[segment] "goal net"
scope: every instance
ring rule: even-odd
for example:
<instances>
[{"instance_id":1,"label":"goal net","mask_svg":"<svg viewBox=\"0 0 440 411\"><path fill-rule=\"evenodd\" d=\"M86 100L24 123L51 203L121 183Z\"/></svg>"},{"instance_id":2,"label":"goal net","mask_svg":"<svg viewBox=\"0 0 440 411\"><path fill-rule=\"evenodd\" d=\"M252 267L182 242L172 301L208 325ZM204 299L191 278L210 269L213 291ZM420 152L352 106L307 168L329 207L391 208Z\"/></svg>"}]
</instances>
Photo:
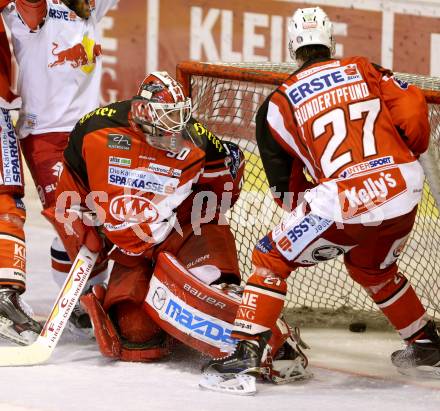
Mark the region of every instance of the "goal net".
<instances>
[{"instance_id":1,"label":"goal net","mask_svg":"<svg viewBox=\"0 0 440 411\"><path fill-rule=\"evenodd\" d=\"M177 66L177 76L191 96L194 107L193 115L219 137L239 144L246 157L245 179L241 196L230 215L230 224L235 236L242 274L245 279L251 272L251 253L257 241L279 222L284 213L273 201L262 165L255 139L255 117L258 109L268 95L297 68L292 64L252 63L220 63L216 64L185 62ZM439 215L440 191L440 78L396 73L397 77L416 85L423 89L430 107L431 141L429 152L423 156L422 162L427 176L422 200L419 209L414 230L399 263L400 270L407 275L430 315L440 322L440 222ZM340 258L297 270L289 278L289 292L286 304L288 311L295 314L295 322L310 325L343 325L355 321L365 321L369 326L383 328L387 323L365 291L349 277Z\"/></svg>"}]
</instances>

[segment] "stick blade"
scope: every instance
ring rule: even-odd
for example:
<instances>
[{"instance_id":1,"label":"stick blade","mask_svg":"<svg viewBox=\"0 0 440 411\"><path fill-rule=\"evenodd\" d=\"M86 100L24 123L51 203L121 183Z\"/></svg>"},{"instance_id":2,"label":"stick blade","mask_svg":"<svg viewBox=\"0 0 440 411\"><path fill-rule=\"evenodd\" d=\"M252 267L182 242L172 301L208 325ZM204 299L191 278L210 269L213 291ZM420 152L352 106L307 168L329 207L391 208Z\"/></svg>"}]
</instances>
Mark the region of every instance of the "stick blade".
<instances>
[{"instance_id":1,"label":"stick blade","mask_svg":"<svg viewBox=\"0 0 440 411\"><path fill-rule=\"evenodd\" d=\"M47 345L39 341L40 337L32 344L27 346L7 347L0 347L0 367L25 366L29 366L41 364L45 362L50 358L52 351Z\"/></svg>"}]
</instances>

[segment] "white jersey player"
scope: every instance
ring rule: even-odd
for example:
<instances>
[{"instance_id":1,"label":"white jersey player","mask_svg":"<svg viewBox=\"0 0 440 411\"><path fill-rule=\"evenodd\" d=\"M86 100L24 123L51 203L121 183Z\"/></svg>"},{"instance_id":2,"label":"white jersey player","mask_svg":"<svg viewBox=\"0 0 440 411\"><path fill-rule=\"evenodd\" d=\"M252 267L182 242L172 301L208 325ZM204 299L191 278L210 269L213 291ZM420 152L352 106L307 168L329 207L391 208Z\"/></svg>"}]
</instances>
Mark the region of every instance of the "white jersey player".
<instances>
[{"instance_id":1,"label":"white jersey player","mask_svg":"<svg viewBox=\"0 0 440 411\"><path fill-rule=\"evenodd\" d=\"M17 0L2 11L3 17L11 32L14 51L19 67L18 90L23 102L20 112L17 128L24 156L29 167L44 209L54 205L55 199L54 195L58 177L62 167L62 155L70 133L78 119L99 105L100 85L102 70L101 42L98 24L108 11L119 0ZM52 266L55 282L62 284L70 267L70 261L59 239L55 239L51 247Z\"/></svg>"},{"instance_id":2,"label":"white jersey player","mask_svg":"<svg viewBox=\"0 0 440 411\"><path fill-rule=\"evenodd\" d=\"M8 41L3 23L0 18L0 337L19 344L28 344L38 335L41 329L40 325L30 317L30 313L25 310L21 296L26 291L26 247L24 229L26 212L22 199L24 192L23 170L18 142L9 111L20 107L20 99L11 90L11 56ZM8 4L9 0L0 0L0 11Z\"/></svg>"}]
</instances>

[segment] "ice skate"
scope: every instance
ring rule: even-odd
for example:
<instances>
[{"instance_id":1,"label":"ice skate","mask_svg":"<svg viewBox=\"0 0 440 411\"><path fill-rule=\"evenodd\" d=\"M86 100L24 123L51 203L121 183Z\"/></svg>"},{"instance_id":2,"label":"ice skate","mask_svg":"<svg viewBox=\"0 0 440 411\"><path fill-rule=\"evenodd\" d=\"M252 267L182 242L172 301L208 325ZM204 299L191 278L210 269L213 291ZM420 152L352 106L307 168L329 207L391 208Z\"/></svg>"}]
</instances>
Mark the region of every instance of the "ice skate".
<instances>
[{"instance_id":1,"label":"ice skate","mask_svg":"<svg viewBox=\"0 0 440 411\"><path fill-rule=\"evenodd\" d=\"M4 287L6 288L0 288L0 337L20 345L29 345L37 338L42 328L39 323L34 320L31 316L31 310L22 299L18 291L12 288Z\"/></svg>"},{"instance_id":2,"label":"ice skate","mask_svg":"<svg viewBox=\"0 0 440 411\"><path fill-rule=\"evenodd\" d=\"M440 337L434 322L433 321L429 321L424 329L427 338L416 340L412 343L408 345L405 349L396 351L391 356L391 361L397 368L399 372L405 375L428 378L432 377L440 379Z\"/></svg>"},{"instance_id":3,"label":"ice skate","mask_svg":"<svg viewBox=\"0 0 440 411\"><path fill-rule=\"evenodd\" d=\"M201 388L213 391L226 392L238 395L254 395L256 392L256 376L260 375L261 371L261 362L265 347L270 336L270 332L266 332L261 335L259 341L251 340L244 340L238 341L233 353L225 357L221 358L212 359L207 365L202 368L203 377L199 384Z\"/></svg>"}]
</instances>

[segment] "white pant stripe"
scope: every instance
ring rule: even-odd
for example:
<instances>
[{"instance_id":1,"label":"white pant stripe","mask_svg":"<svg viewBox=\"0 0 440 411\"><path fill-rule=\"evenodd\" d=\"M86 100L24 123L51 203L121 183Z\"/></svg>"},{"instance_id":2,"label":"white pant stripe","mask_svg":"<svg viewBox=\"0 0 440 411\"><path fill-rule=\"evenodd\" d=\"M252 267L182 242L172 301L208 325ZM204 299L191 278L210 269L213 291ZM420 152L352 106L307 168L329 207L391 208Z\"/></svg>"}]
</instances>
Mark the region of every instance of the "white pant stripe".
<instances>
[{"instance_id":1,"label":"white pant stripe","mask_svg":"<svg viewBox=\"0 0 440 411\"><path fill-rule=\"evenodd\" d=\"M427 318L425 314L405 328L398 330L398 332L402 339L406 339L410 337L423 328L426 324L428 319Z\"/></svg>"},{"instance_id":2,"label":"white pant stripe","mask_svg":"<svg viewBox=\"0 0 440 411\"><path fill-rule=\"evenodd\" d=\"M408 281L407 284L395 295L390 299L381 304L377 304L378 307L382 309L383 309L393 304L404 295L406 291L410 288L410 284Z\"/></svg>"},{"instance_id":3,"label":"white pant stripe","mask_svg":"<svg viewBox=\"0 0 440 411\"><path fill-rule=\"evenodd\" d=\"M25 246L25 242L17 237L6 234L0 234L0 240L3 240L12 241L24 246Z\"/></svg>"},{"instance_id":4,"label":"white pant stripe","mask_svg":"<svg viewBox=\"0 0 440 411\"><path fill-rule=\"evenodd\" d=\"M26 282L26 276L25 272L19 269L7 268L0 268L0 278L3 280L9 280L22 282Z\"/></svg>"}]
</instances>

